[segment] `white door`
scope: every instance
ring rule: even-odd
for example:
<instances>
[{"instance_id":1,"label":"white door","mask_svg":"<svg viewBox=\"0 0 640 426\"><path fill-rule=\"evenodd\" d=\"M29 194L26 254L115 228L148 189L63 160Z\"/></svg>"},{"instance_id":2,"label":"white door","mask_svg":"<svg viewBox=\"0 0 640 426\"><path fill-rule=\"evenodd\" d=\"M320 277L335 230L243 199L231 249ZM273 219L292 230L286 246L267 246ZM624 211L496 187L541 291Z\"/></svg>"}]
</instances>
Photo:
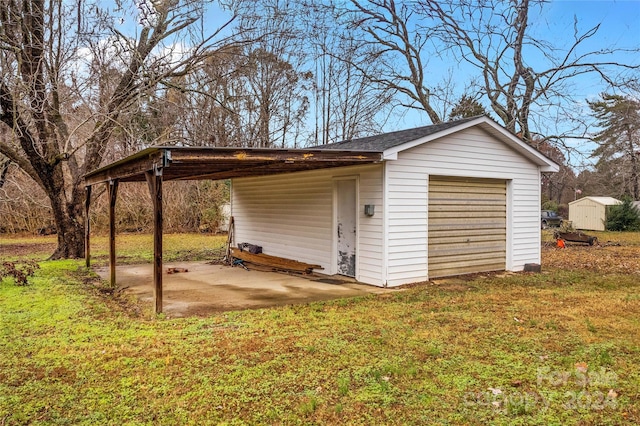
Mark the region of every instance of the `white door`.
<instances>
[{"instance_id":1,"label":"white door","mask_svg":"<svg viewBox=\"0 0 640 426\"><path fill-rule=\"evenodd\" d=\"M346 276L355 277L356 271L356 228L357 222L356 218L357 208L357 188L355 179L337 180L337 215L336 219L337 227L337 267L338 273Z\"/></svg>"}]
</instances>

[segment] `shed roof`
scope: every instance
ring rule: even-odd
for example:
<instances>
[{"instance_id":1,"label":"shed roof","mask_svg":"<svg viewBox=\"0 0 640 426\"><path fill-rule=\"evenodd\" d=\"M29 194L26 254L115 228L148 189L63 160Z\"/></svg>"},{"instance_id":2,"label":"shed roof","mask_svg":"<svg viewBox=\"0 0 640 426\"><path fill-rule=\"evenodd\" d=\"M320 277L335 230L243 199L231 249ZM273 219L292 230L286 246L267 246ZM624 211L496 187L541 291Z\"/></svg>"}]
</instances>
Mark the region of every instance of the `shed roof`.
<instances>
[{"instance_id":1,"label":"shed roof","mask_svg":"<svg viewBox=\"0 0 640 426\"><path fill-rule=\"evenodd\" d=\"M397 153L414 147L475 126L480 128L539 166L543 172L555 172L559 171L559 165L539 151L485 115L473 117L411 129L329 144L317 147L322 150L331 150L348 149L382 151L384 154L383 158L391 160L397 158Z\"/></svg>"},{"instance_id":2,"label":"shed roof","mask_svg":"<svg viewBox=\"0 0 640 426\"><path fill-rule=\"evenodd\" d=\"M569 205L575 204L581 202L585 200L590 200L596 203L607 206L610 205L614 205L621 204L621 201L611 197L586 196L574 201L570 202Z\"/></svg>"},{"instance_id":3,"label":"shed roof","mask_svg":"<svg viewBox=\"0 0 640 426\"><path fill-rule=\"evenodd\" d=\"M457 127L465 123L475 120L481 116L468 118L449 122L386 133L378 135L339 142L319 146L318 149L327 150L353 149L360 150L365 150L384 151L404 144Z\"/></svg>"}]
</instances>

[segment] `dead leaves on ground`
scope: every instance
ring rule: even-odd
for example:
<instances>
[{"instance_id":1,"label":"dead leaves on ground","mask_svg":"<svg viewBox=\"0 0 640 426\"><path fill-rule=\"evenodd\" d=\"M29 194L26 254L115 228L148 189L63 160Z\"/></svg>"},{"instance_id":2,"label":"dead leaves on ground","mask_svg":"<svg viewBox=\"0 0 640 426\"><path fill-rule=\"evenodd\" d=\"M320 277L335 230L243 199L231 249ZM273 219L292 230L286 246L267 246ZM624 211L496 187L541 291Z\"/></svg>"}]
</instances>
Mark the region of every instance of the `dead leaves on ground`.
<instances>
[{"instance_id":1,"label":"dead leaves on ground","mask_svg":"<svg viewBox=\"0 0 640 426\"><path fill-rule=\"evenodd\" d=\"M640 275L640 247L636 246L615 246L611 245L603 246L587 246L567 244L566 248L559 248L548 245L543 246L542 251L542 255L543 263L546 268L554 268L574 270L586 270L606 274L636 274Z\"/></svg>"}]
</instances>

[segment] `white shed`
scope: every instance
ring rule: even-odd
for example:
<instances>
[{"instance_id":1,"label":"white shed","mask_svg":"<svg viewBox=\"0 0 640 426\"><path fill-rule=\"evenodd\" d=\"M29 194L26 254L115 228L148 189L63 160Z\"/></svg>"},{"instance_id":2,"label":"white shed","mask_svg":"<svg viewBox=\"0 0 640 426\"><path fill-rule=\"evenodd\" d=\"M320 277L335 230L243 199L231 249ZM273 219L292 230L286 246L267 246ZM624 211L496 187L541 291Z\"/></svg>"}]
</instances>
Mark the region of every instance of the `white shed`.
<instances>
[{"instance_id":1,"label":"white shed","mask_svg":"<svg viewBox=\"0 0 640 426\"><path fill-rule=\"evenodd\" d=\"M611 197L601 197L587 196L569 203L569 221L571 221L574 228L578 229L589 230L604 231L607 211L607 207L619 204L621 204L621 201Z\"/></svg>"},{"instance_id":2,"label":"white shed","mask_svg":"<svg viewBox=\"0 0 640 426\"><path fill-rule=\"evenodd\" d=\"M235 243L248 242L262 246L264 253L322 265L322 273L347 275L365 283L380 286L395 286L445 276L496 270L520 271L528 263L540 263L540 173L558 171L558 165L489 118L482 116L322 146L313 149L383 153L378 163L274 175L236 178L232 180L232 214L235 220Z\"/></svg>"}]
</instances>

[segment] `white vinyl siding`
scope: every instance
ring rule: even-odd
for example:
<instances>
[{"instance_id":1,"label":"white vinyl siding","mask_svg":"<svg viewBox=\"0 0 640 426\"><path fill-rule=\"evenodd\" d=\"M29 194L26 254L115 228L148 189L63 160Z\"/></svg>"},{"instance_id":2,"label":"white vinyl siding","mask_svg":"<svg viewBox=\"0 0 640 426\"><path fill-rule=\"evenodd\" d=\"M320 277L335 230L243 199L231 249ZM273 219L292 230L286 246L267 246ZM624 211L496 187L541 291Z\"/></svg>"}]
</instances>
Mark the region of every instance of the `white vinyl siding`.
<instances>
[{"instance_id":1,"label":"white vinyl siding","mask_svg":"<svg viewBox=\"0 0 640 426\"><path fill-rule=\"evenodd\" d=\"M389 208L388 233L388 286L394 286L426 280L428 276L427 224L428 220L428 175L498 179L509 181L507 199L508 204L507 233L507 270L522 270L525 263L540 263L539 202L540 181L538 167L503 143L479 128L473 127L398 153L398 159L386 162L387 184L386 192Z\"/></svg>"},{"instance_id":2,"label":"white vinyl siding","mask_svg":"<svg viewBox=\"0 0 640 426\"><path fill-rule=\"evenodd\" d=\"M382 238L384 210L382 200L382 164L338 168L269 176L234 179L232 183L232 213L235 223L235 243L248 242L261 245L266 254L283 257L320 265L325 269L318 271L327 274L336 273L334 207L334 179L348 176L358 177L358 224L356 259L356 279L361 282L380 286L384 284L383 277L383 243ZM375 204L375 214L372 218L364 215L364 204Z\"/></svg>"},{"instance_id":3,"label":"white vinyl siding","mask_svg":"<svg viewBox=\"0 0 640 426\"><path fill-rule=\"evenodd\" d=\"M384 285L383 262L384 255L383 232L383 220L385 213L383 203L383 164L360 167L358 172L359 180L359 201L358 212L359 220L357 274L357 279L362 282L379 286ZM371 218L364 215L364 207L367 203L374 205L375 213Z\"/></svg>"},{"instance_id":4,"label":"white vinyl siding","mask_svg":"<svg viewBox=\"0 0 640 426\"><path fill-rule=\"evenodd\" d=\"M594 202L590 200L586 200L578 204L570 205L569 212L569 219L575 229L605 231L606 206Z\"/></svg>"}]
</instances>

